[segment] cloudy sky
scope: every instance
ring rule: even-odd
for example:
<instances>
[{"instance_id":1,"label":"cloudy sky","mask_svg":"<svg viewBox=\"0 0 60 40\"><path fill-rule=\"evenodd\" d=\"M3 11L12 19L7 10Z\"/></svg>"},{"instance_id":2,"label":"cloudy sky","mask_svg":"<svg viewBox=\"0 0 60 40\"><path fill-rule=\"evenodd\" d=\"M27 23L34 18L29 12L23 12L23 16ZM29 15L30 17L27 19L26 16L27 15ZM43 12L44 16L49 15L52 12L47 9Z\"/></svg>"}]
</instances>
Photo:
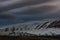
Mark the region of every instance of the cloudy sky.
<instances>
[{"instance_id":1,"label":"cloudy sky","mask_svg":"<svg viewBox=\"0 0 60 40\"><path fill-rule=\"evenodd\" d=\"M39 21L45 19L58 18L60 18L60 0L0 0L0 25L5 25L12 24L25 22L34 21Z\"/></svg>"}]
</instances>

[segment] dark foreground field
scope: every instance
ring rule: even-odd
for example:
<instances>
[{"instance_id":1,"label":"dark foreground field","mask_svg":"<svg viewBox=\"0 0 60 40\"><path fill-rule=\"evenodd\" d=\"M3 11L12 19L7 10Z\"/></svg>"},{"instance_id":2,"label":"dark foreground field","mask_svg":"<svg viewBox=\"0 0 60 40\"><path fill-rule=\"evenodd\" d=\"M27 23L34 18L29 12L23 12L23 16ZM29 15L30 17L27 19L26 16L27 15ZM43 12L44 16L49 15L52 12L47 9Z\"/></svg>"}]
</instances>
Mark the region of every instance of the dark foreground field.
<instances>
[{"instance_id":1,"label":"dark foreground field","mask_svg":"<svg viewBox=\"0 0 60 40\"><path fill-rule=\"evenodd\" d=\"M15 36L17 37L11 36L0 36L0 40L60 40L60 37L56 37L58 36L54 37L47 36L45 37L46 36L35 37L36 36L32 37L25 37Z\"/></svg>"}]
</instances>

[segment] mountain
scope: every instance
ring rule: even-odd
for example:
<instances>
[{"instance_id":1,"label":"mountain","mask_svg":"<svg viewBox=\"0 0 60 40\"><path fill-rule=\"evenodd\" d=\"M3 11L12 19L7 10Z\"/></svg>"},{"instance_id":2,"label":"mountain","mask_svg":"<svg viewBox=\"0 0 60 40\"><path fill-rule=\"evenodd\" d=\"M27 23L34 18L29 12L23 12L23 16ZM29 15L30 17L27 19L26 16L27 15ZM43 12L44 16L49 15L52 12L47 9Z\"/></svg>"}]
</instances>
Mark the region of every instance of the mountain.
<instances>
[{"instance_id":1,"label":"mountain","mask_svg":"<svg viewBox=\"0 0 60 40\"><path fill-rule=\"evenodd\" d=\"M40 35L49 36L53 36L60 35L60 20L56 20L56 19L52 21L50 19L49 21L43 20L44 21L40 20L42 21L37 21L24 23L20 23L12 25L4 26L0 28L0 35L4 35L13 36L42 36Z\"/></svg>"}]
</instances>

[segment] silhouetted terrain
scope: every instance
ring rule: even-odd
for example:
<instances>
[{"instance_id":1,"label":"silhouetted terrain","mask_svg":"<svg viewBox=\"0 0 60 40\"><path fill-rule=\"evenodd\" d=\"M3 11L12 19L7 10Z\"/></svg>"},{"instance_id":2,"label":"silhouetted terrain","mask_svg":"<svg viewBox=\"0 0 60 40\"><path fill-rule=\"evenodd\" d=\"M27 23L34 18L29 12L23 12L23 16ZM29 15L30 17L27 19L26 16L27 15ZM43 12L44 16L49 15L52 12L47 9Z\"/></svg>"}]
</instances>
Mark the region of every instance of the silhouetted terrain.
<instances>
[{"instance_id":1,"label":"silhouetted terrain","mask_svg":"<svg viewBox=\"0 0 60 40\"><path fill-rule=\"evenodd\" d=\"M17 37L12 36L8 37L10 36L0 36L0 40L60 40L60 37L56 36L57 37L53 36L52 37L48 36L43 36L37 37L39 36L33 36L25 37L15 36Z\"/></svg>"}]
</instances>

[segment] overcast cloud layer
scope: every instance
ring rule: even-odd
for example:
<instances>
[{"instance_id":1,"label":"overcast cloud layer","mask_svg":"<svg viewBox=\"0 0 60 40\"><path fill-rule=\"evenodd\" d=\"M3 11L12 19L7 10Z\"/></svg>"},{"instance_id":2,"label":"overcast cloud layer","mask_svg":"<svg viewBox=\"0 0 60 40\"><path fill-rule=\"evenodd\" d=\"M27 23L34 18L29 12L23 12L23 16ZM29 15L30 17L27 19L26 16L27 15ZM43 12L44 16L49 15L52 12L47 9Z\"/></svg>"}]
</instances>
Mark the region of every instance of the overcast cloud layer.
<instances>
[{"instance_id":1,"label":"overcast cloud layer","mask_svg":"<svg viewBox=\"0 0 60 40\"><path fill-rule=\"evenodd\" d=\"M54 18L60 18L60 0L0 0L0 25L11 24L19 23L23 22L34 21L38 21L39 19L39 21L44 19L48 19L49 17L49 19Z\"/></svg>"}]
</instances>

